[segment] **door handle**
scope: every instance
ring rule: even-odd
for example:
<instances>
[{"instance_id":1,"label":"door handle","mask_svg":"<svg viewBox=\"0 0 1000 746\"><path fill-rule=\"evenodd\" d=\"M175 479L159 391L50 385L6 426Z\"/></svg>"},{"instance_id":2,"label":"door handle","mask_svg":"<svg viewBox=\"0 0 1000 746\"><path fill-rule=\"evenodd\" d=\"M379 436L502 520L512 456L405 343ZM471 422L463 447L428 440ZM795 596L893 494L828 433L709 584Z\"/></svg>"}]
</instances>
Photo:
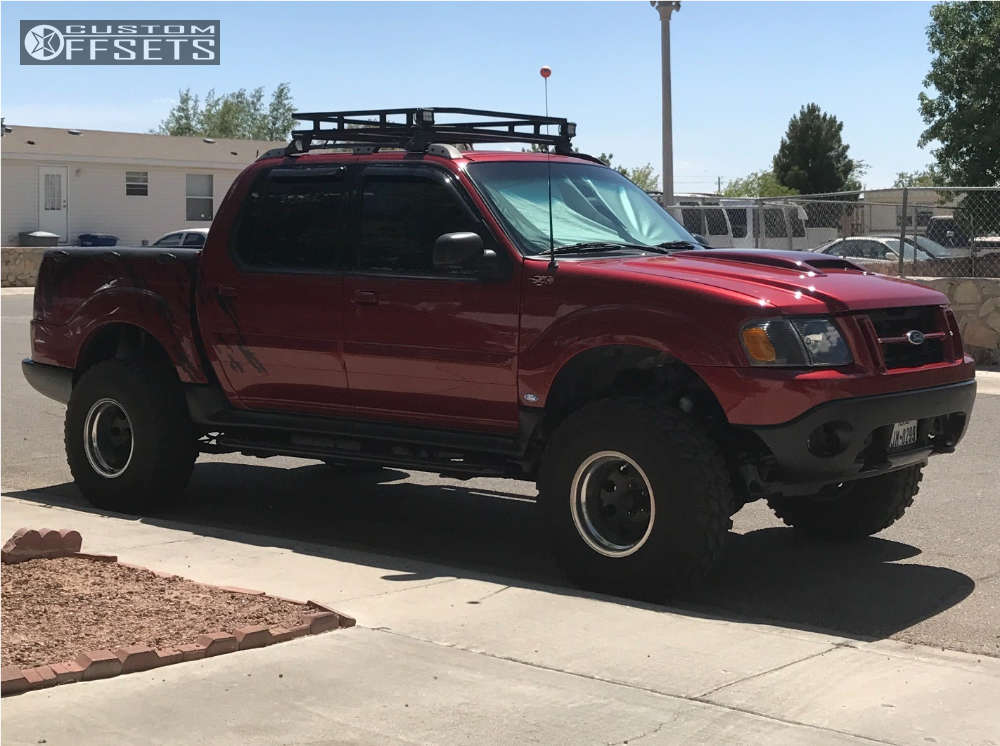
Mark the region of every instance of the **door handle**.
<instances>
[{"instance_id":1,"label":"door handle","mask_svg":"<svg viewBox=\"0 0 1000 746\"><path fill-rule=\"evenodd\" d=\"M218 297L223 298L234 298L237 296L237 292L235 288L230 286L220 285L216 287L216 293Z\"/></svg>"},{"instance_id":2,"label":"door handle","mask_svg":"<svg viewBox=\"0 0 1000 746\"><path fill-rule=\"evenodd\" d=\"M377 293L373 291L363 290L356 290L353 295L353 303L360 305L377 305L379 301Z\"/></svg>"}]
</instances>

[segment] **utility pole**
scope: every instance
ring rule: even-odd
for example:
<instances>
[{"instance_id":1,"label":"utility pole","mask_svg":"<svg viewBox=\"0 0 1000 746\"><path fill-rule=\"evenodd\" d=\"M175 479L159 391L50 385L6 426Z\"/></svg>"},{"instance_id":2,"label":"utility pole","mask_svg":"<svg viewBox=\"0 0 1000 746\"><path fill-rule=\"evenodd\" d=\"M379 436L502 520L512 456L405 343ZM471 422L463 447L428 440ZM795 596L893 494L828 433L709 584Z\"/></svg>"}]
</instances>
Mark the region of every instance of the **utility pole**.
<instances>
[{"instance_id":1,"label":"utility pole","mask_svg":"<svg viewBox=\"0 0 1000 746\"><path fill-rule=\"evenodd\" d=\"M670 58L670 19L672 12L680 10L680 1L650 0L650 4L659 14L661 25L661 60L662 94L662 176L663 181L662 198L664 206L674 203L673 175L672 124Z\"/></svg>"},{"instance_id":2,"label":"utility pole","mask_svg":"<svg viewBox=\"0 0 1000 746\"><path fill-rule=\"evenodd\" d=\"M717 194L721 196L721 176L720 176L718 177L717 178Z\"/></svg>"}]
</instances>

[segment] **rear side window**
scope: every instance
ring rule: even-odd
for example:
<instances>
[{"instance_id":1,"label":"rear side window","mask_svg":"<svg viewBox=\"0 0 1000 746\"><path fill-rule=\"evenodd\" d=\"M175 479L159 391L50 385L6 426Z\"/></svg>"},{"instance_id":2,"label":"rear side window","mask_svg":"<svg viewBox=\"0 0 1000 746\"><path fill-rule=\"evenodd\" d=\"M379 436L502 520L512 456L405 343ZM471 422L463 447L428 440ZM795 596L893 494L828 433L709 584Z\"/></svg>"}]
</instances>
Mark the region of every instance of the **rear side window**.
<instances>
[{"instance_id":1,"label":"rear side window","mask_svg":"<svg viewBox=\"0 0 1000 746\"><path fill-rule=\"evenodd\" d=\"M738 209L732 208L726 210L732 229L732 233L733 237L738 238L746 237L747 233L747 214L745 209L741 208Z\"/></svg>"},{"instance_id":2,"label":"rear side window","mask_svg":"<svg viewBox=\"0 0 1000 746\"><path fill-rule=\"evenodd\" d=\"M235 254L241 262L250 268L295 271L321 271L335 268L345 225L346 169L342 167L315 167L311 168L278 168L259 177L246 199L236 237Z\"/></svg>"},{"instance_id":3,"label":"rear side window","mask_svg":"<svg viewBox=\"0 0 1000 746\"><path fill-rule=\"evenodd\" d=\"M205 240L205 235L198 233L189 233L184 236L182 245L185 247L194 248L200 248L204 246Z\"/></svg>"},{"instance_id":4,"label":"rear side window","mask_svg":"<svg viewBox=\"0 0 1000 746\"><path fill-rule=\"evenodd\" d=\"M358 267L362 270L403 274L469 274L458 268L435 269L433 263L433 245L441 234L461 231L482 232L481 227L450 188L437 179L409 174L368 175L363 182L361 198L361 221L358 248Z\"/></svg>"}]
</instances>

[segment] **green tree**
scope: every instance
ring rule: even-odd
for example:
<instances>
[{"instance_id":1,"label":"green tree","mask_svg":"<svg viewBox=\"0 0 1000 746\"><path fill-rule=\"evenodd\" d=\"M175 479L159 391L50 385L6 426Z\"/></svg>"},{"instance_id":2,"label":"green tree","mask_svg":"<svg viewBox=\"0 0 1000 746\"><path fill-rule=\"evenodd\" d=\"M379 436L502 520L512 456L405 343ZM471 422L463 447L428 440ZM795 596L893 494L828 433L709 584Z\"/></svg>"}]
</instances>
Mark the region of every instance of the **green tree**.
<instances>
[{"instance_id":1,"label":"green tree","mask_svg":"<svg viewBox=\"0 0 1000 746\"><path fill-rule=\"evenodd\" d=\"M287 139L295 121L292 115L294 111L289 84L281 83L273 91L269 103L265 106L263 87L250 90L242 89L218 96L212 88L202 100L188 89L179 91L178 100L156 131L168 135L270 140L280 140Z\"/></svg>"},{"instance_id":2,"label":"green tree","mask_svg":"<svg viewBox=\"0 0 1000 746\"><path fill-rule=\"evenodd\" d=\"M833 115L824 113L816 103L809 103L801 108L799 113L791 118L785 135L773 160L773 172L779 183L803 194L843 191L861 188L855 161L848 157L849 146L842 141L843 124Z\"/></svg>"},{"instance_id":3,"label":"green tree","mask_svg":"<svg viewBox=\"0 0 1000 746\"><path fill-rule=\"evenodd\" d=\"M945 185L945 181L933 164L921 170L910 172L897 172L893 185L894 188L911 187L923 187Z\"/></svg>"},{"instance_id":4,"label":"green tree","mask_svg":"<svg viewBox=\"0 0 1000 746\"><path fill-rule=\"evenodd\" d=\"M957 2L934 5L930 10L931 22L927 28L928 46L933 55L930 70L922 82L933 89L937 96L922 91L919 95L920 114L927 125L918 142L922 148L935 141L941 145L932 151L941 174L949 183L973 186L1000 186L1000 38L1000 4L989 2Z\"/></svg>"},{"instance_id":5,"label":"green tree","mask_svg":"<svg viewBox=\"0 0 1000 746\"><path fill-rule=\"evenodd\" d=\"M769 170L754 171L743 178L728 180L722 190L722 196L729 197L772 197L789 196L798 194L796 189L785 186L778 181L773 171Z\"/></svg>"},{"instance_id":6,"label":"green tree","mask_svg":"<svg viewBox=\"0 0 1000 746\"><path fill-rule=\"evenodd\" d=\"M641 166L629 167L614 164L614 154L601 152L597 157L601 162L619 172L645 191L659 191L659 176L650 163Z\"/></svg>"}]
</instances>

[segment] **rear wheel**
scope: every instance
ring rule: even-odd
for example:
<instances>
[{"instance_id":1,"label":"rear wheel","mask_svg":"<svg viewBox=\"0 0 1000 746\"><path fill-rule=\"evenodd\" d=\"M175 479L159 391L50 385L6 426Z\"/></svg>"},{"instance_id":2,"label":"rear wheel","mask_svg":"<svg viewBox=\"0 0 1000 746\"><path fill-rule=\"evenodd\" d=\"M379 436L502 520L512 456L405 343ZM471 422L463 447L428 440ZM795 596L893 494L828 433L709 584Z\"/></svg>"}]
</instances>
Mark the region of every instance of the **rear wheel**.
<instances>
[{"instance_id":1,"label":"rear wheel","mask_svg":"<svg viewBox=\"0 0 1000 746\"><path fill-rule=\"evenodd\" d=\"M194 435L180 386L171 369L141 361L110 360L96 364L84 373L73 389L67 409L64 436L68 463L74 479L84 496L98 507L130 513L143 513L155 509L182 492L188 481L197 455Z\"/></svg>"},{"instance_id":2,"label":"rear wheel","mask_svg":"<svg viewBox=\"0 0 1000 746\"><path fill-rule=\"evenodd\" d=\"M729 517L733 499L725 465L718 447L697 424L681 413L640 398L597 400L569 416L552 435L542 463L539 481L540 501L552 531L560 563L571 577L584 586L656 601L697 584L720 561L731 522Z\"/></svg>"},{"instance_id":3,"label":"rear wheel","mask_svg":"<svg viewBox=\"0 0 1000 746\"><path fill-rule=\"evenodd\" d=\"M846 483L834 489L808 496L796 497L773 497L768 499L768 504L779 518L786 524L818 537L836 540L856 540L879 532L891 525L902 516L919 490L919 484L922 478L922 466L918 465L876 477Z\"/></svg>"}]
</instances>

